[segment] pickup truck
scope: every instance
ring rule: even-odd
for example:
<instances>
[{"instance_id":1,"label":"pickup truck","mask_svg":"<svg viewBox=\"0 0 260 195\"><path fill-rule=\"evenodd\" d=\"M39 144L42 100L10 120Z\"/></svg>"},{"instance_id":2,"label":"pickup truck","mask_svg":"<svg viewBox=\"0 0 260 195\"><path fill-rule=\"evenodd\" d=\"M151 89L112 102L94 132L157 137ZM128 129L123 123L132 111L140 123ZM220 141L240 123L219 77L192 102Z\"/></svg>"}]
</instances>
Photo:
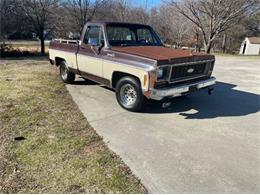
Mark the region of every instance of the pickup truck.
<instances>
[{"instance_id":1,"label":"pickup truck","mask_svg":"<svg viewBox=\"0 0 260 195\"><path fill-rule=\"evenodd\" d=\"M75 79L75 75L81 75L83 78L88 79L115 89L116 97L119 104L125 109L132 111L140 111L145 100L149 99L158 100L162 100L174 97L186 95L194 91L202 89L207 89L209 93L212 91L215 83L215 78L211 76L216 58L212 55L168 48L163 45L159 37L149 25L114 22L87 22L84 28L79 41L65 40L54 40L50 43L49 52L50 63L59 66L61 79L66 83L72 83Z\"/></svg>"}]
</instances>

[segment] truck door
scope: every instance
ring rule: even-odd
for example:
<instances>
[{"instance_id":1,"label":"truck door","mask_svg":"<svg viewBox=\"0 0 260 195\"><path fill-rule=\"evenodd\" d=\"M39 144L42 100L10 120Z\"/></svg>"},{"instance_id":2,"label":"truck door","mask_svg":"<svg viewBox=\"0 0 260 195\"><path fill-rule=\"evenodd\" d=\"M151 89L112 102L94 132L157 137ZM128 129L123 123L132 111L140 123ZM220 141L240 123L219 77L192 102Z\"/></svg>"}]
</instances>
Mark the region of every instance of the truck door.
<instances>
[{"instance_id":1,"label":"truck door","mask_svg":"<svg viewBox=\"0 0 260 195\"><path fill-rule=\"evenodd\" d=\"M98 48L102 45L104 41L102 27L100 26L88 26L85 32L85 34L81 44L79 47L79 49L77 57L78 67L80 71L81 71L83 75L86 74L86 76L94 78L95 76L100 77L104 76L103 75L102 73L103 69L103 61Z\"/></svg>"}]
</instances>

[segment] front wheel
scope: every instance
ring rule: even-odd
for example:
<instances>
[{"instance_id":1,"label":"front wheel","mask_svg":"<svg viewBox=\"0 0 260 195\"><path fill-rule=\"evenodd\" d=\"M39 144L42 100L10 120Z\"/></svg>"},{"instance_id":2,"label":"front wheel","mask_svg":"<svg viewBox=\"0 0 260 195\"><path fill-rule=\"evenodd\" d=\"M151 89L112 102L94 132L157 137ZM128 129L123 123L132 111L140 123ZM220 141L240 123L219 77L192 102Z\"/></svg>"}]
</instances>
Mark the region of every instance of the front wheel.
<instances>
[{"instance_id":1,"label":"front wheel","mask_svg":"<svg viewBox=\"0 0 260 195\"><path fill-rule=\"evenodd\" d=\"M62 63L61 61L60 68L60 76L63 82L66 83L72 83L75 79L75 74L72 72L70 72L67 66L65 61L63 61Z\"/></svg>"},{"instance_id":2,"label":"front wheel","mask_svg":"<svg viewBox=\"0 0 260 195\"><path fill-rule=\"evenodd\" d=\"M122 107L127 110L132 111L137 111L141 110L144 100L144 96L143 96L141 87L139 82L136 78L130 77L126 76L128 77L124 77L119 80L116 86L116 96L117 100L121 107Z\"/></svg>"}]
</instances>

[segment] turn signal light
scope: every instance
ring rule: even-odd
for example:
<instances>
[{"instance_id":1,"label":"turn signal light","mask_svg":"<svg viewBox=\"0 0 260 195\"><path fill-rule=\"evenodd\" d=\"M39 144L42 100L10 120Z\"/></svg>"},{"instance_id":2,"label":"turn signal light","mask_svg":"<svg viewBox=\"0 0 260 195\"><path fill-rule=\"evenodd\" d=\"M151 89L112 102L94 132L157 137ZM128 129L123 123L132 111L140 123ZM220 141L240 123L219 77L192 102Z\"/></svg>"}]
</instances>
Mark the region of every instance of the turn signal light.
<instances>
[{"instance_id":1,"label":"turn signal light","mask_svg":"<svg viewBox=\"0 0 260 195\"><path fill-rule=\"evenodd\" d=\"M152 71L154 72L150 72L149 75L149 88L153 88L156 80L156 72Z\"/></svg>"},{"instance_id":2,"label":"turn signal light","mask_svg":"<svg viewBox=\"0 0 260 195\"><path fill-rule=\"evenodd\" d=\"M144 78L143 85L146 86L147 82L147 75L145 73Z\"/></svg>"}]
</instances>

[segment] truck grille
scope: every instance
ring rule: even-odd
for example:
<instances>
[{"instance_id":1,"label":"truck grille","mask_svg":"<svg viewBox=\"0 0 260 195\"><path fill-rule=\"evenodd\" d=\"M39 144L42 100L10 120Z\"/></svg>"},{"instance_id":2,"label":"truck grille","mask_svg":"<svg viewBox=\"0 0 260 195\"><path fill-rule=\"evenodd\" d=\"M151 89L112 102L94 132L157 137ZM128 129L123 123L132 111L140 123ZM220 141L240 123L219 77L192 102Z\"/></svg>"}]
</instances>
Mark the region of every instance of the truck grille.
<instances>
[{"instance_id":1,"label":"truck grille","mask_svg":"<svg viewBox=\"0 0 260 195\"><path fill-rule=\"evenodd\" d=\"M189 79L194 77L194 78L205 75L206 63L198 63L200 64L186 65L176 66L172 66L171 78L171 82L180 81L184 80L185 79Z\"/></svg>"}]
</instances>

